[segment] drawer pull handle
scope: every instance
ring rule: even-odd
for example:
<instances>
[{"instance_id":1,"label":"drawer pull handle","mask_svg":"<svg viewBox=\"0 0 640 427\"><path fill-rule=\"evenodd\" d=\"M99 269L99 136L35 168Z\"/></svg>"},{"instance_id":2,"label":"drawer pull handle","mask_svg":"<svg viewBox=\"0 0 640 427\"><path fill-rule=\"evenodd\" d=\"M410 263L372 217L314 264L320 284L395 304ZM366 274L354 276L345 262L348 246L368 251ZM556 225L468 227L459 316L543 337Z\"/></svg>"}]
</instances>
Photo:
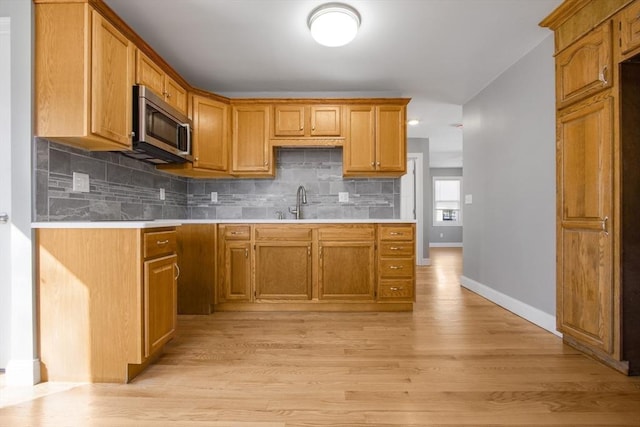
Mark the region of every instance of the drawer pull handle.
<instances>
[{"instance_id":1,"label":"drawer pull handle","mask_svg":"<svg viewBox=\"0 0 640 427\"><path fill-rule=\"evenodd\" d=\"M402 269L403 267L402 265L398 266L393 265L389 266L389 268L395 270Z\"/></svg>"},{"instance_id":2,"label":"drawer pull handle","mask_svg":"<svg viewBox=\"0 0 640 427\"><path fill-rule=\"evenodd\" d=\"M391 232L388 234L396 236L397 235L403 235L403 233L401 232Z\"/></svg>"},{"instance_id":3,"label":"drawer pull handle","mask_svg":"<svg viewBox=\"0 0 640 427\"><path fill-rule=\"evenodd\" d=\"M156 242L158 246L164 245L169 243L169 242L168 238L167 240L163 240L161 241L159 240Z\"/></svg>"},{"instance_id":4,"label":"drawer pull handle","mask_svg":"<svg viewBox=\"0 0 640 427\"><path fill-rule=\"evenodd\" d=\"M231 231L230 234L233 235L239 235L243 234L243 232L235 231Z\"/></svg>"},{"instance_id":5,"label":"drawer pull handle","mask_svg":"<svg viewBox=\"0 0 640 427\"><path fill-rule=\"evenodd\" d=\"M179 280L178 279L180 275L180 271L179 267L177 263L174 263L177 273L175 277L175 280Z\"/></svg>"},{"instance_id":6,"label":"drawer pull handle","mask_svg":"<svg viewBox=\"0 0 640 427\"><path fill-rule=\"evenodd\" d=\"M401 291L405 288L401 287L390 287L390 290L393 291Z\"/></svg>"},{"instance_id":7,"label":"drawer pull handle","mask_svg":"<svg viewBox=\"0 0 640 427\"><path fill-rule=\"evenodd\" d=\"M405 249L402 247L390 247L390 250L394 251L399 250Z\"/></svg>"}]
</instances>

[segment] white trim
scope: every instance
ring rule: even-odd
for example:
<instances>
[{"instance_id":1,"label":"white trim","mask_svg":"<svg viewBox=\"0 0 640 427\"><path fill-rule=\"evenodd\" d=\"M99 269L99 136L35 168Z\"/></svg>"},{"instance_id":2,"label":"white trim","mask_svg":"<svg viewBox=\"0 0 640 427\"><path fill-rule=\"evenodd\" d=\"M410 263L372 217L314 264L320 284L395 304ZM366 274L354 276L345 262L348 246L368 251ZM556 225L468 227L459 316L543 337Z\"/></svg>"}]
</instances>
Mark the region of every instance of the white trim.
<instances>
[{"instance_id":1,"label":"white trim","mask_svg":"<svg viewBox=\"0 0 640 427\"><path fill-rule=\"evenodd\" d=\"M430 242L428 247L463 247L463 243L461 242Z\"/></svg>"},{"instance_id":2,"label":"white trim","mask_svg":"<svg viewBox=\"0 0 640 427\"><path fill-rule=\"evenodd\" d=\"M479 295L542 328L562 338L562 334L556 330L556 317L527 304L519 300L513 298L465 276L460 276L460 282L463 287Z\"/></svg>"},{"instance_id":3,"label":"white trim","mask_svg":"<svg viewBox=\"0 0 640 427\"><path fill-rule=\"evenodd\" d=\"M40 363L39 359L27 360L21 360L11 359L7 365L5 378L6 385L17 386L31 386L37 384L41 381L40 372Z\"/></svg>"},{"instance_id":4,"label":"white trim","mask_svg":"<svg viewBox=\"0 0 640 427\"><path fill-rule=\"evenodd\" d=\"M416 211L415 215L416 225L416 255L417 265L429 265L427 264L419 264L420 260L422 260L424 255L424 209L424 199L423 195L424 191L423 186L423 153L407 153L407 159L415 158L415 170L416 180L414 188L415 196L415 207Z\"/></svg>"}]
</instances>

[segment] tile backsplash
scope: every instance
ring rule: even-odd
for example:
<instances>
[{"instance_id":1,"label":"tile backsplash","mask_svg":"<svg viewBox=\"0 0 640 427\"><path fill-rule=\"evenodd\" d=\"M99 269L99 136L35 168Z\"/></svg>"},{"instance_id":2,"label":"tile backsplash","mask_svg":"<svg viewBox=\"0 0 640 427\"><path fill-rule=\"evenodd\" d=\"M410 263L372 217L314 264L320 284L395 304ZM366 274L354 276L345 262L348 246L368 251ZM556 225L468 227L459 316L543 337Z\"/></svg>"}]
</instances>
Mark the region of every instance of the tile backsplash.
<instances>
[{"instance_id":1,"label":"tile backsplash","mask_svg":"<svg viewBox=\"0 0 640 427\"><path fill-rule=\"evenodd\" d=\"M285 218L295 218L288 209L295 207L297 186L303 185L307 192L307 204L302 206L302 219L385 219L400 218L400 180L392 178L368 179L343 179L342 174L342 148L299 149L283 148L276 151L276 177L272 179L194 179L173 176L156 170L153 166L113 152L89 152L37 138L36 142L35 183L35 221L173 219L276 219L280 214ZM72 172L88 173L91 183L89 193L72 192ZM349 192L349 202L338 202L338 192ZM159 200L160 187L165 189L165 200ZM217 192L217 202L211 202L211 192Z\"/></svg>"}]
</instances>

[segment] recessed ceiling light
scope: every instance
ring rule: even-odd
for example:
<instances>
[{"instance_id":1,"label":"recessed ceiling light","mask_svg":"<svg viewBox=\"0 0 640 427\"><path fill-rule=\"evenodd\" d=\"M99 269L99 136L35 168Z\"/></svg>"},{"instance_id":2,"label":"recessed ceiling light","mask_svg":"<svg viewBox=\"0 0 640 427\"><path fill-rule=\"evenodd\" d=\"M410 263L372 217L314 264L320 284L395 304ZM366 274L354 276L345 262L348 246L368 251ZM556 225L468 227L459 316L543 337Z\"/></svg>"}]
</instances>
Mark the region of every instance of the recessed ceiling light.
<instances>
[{"instance_id":1,"label":"recessed ceiling light","mask_svg":"<svg viewBox=\"0 0 640 427\"><path fill-rule=\"evenodd\" d=\"M409 120L408 120L407 124L411 126L415 126L419 124L420 122L420 120L416 119L411 119Z\"/></svg>"},{"instance_id":2,"label":"recessed ceiling light","mask_svg":"<svg viewBox=\"0 0 640 427\"><path fill-rule=\"evenodd\" d=\"M330 47L337 47L345 45L353 40L356 35L361 21L360 16L357 10L348 5L340 3L326 3L313 10L309 16L308 23L312 37L320 44Z\"/></svg>"}]
</instances>

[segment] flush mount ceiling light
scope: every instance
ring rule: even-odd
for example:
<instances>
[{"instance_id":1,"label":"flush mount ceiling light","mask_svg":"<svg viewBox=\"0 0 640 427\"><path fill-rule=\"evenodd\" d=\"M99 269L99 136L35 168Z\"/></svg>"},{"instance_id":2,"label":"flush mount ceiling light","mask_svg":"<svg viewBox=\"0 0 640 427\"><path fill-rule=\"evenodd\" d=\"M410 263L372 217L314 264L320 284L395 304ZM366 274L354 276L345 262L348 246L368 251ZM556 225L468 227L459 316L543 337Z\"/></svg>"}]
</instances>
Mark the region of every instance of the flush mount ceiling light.
<instances>
[{"instance_id":1,"label":"flush mount ceiling light","mask_svg":"<svg viewBox=\"0 0 640 427\"><path fill-rule=\"evenodd\" d=\"M353 40L356 35L361 21L360 16L357 10L348 5L340 3L326 3L313 10L309 16L308 20L308 24L312 37L320 44L330 47L337 47L345 45Z\"/></svg>"},{"instance_id":2,"label":"flush mount ceiling light","mask_svg":"<svg viewBox=\"0 0 640 427\"><path fill-rule=\"evenodd\" d=\"M407 124L411 126L415 126L419 124L420 122L420 120L416 119L411 119L409 120L408 120Z\"/></svg>"}]
</instances>

